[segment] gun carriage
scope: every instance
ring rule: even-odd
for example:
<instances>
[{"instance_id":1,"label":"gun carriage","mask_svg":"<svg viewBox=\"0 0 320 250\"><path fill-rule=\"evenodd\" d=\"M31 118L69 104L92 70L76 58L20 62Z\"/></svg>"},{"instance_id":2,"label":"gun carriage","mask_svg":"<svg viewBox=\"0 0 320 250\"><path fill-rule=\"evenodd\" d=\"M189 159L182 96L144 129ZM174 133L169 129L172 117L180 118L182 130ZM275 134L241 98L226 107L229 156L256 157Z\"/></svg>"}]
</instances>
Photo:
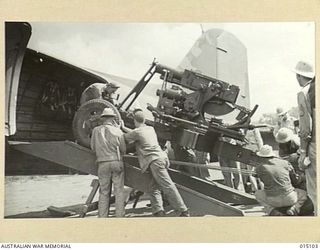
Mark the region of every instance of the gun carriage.
<instances>
[{"instance_id":1,"label":"gun carriage","mask_svg":"<svg viewBox=\"0 0 320 250\"><path fill-rule=\"evenodd\" d=\"M148 104L147 109L152 112L154 119L152 123L156 130L160 142L163 146L166 141L203 152L209 152L212 156L219 155L237 161L252 165L258 165L265 160L259 157L253 152L240 146L242 142L246 142L245 135L247 130L263 126L254 126L250 124L251 118L257 109L257 105L251 110L245 107L237 105L236 103L240 90L238 86L229 84L225 82L193 71L187 70L180 72L160 64L153 62L147 72L119 106L120 113L125 120L130 124L127 113L134 102L155 74L159 74L161 79L163 80L161 88L155 92L159 99L156 107ZM224 122L223 118L231 114L232 112L235 117L235 121L232 125ZM236 145L229 143L230 138L240 142Z\"/></svg>"}]
</instances>

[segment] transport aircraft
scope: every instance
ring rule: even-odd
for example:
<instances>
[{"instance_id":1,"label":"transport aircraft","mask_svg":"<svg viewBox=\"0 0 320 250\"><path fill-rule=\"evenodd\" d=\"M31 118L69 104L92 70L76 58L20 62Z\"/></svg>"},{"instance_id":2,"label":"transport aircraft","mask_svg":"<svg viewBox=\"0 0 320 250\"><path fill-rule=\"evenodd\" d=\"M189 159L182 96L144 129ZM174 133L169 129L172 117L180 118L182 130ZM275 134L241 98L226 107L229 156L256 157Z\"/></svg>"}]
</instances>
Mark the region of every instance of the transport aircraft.
<instances>
[{"instance_id":1,"label":"transport aircraft","mask_svg":"<svg viewBox=\"0 0 320 250\"><path fill-rule=\"evenodd\" d=\"M30 24L25 22L5 22L5 68L6 72L5 99L5 140L6 144L5 161L5 169L6 175L19 174L55 174L68 173L73 168L92 174L97 174L93 166L88 166L88 163L95 165L91 151L76 144L73 130L72 121L79 106L79 100L82 92L85 88L94 83L106 83L113 82L120 85L118 102L121 103L138 82L124 77L77 66L73 63L67 62L28 47L28 42L32 33L32 28ZM239 86L240 90L236 104L250 109L250 100L248 74L247 51L243 43L236 37L225 30L219 29L210 29L201 34L179 65L167 65L179 71L191 70L228 83ZM261 216L261 208L253 196L225 186L219 183L213 183L194 177L185 175L175 170L169 169L171 176L192 213L199 214L208 214L228 216L242 216L253 209ZM126 161L126 185L138 190L144 191L143 183L145 176L130 166L135 166L136 160L127 156ZM161 85L160 81L152 80L137 100L137 105L146 110L147 103L156 104L156 91ZM257 211L252 208L258 206ZM224 117L229 120L233 117Z\"/></svg>"}]
</instances>

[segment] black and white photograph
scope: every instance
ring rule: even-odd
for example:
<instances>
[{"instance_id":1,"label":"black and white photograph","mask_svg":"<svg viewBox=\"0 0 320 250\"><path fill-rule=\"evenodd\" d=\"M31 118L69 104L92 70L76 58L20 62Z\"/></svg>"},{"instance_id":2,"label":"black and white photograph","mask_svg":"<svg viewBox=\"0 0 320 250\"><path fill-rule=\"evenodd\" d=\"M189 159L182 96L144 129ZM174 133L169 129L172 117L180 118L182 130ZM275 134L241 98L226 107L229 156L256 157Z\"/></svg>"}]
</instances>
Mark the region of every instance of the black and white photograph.
<instances>
[{"instance_id":1,"label":"black and white photograph","mask_svg":"<svg viewBox=\"0 0 320 250\"><path fill-rule=\"evenodd\" d=\"M21 219L81 218L85 219L134 218L203 217L312 217L317 216L315 69L315 21L279 22L217 22L173 23L161 22L149 23L16 21L7 21L4 26L5 36L5 139L4 220Z\"/></svg>"}]
</instances>

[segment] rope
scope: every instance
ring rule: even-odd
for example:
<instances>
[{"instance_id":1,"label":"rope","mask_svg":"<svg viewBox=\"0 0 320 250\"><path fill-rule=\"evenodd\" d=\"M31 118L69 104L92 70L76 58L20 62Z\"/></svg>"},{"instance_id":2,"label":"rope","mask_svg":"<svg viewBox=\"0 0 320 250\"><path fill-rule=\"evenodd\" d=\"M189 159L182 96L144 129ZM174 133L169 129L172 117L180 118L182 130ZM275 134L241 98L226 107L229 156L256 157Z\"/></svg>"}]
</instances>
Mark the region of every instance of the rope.
<instances>
[{"instance_id":1,"label":"rope","mask_svg":"<svg viewBox=\"0 0 320 250\"><path fill-rule=\"evenodd\" d=\"M245 175L252 175L256 174L256 172L251 170L246 170L235 168L227 167L223 167L215 166L211 163L207 164L203 164L186 162L173 160L170 160L170 164L179 165L179 166L194 167L209 169L218 170L220 171L233 173ZM134 157L131 155L125 155L127 156Z\"/></svg>"},{"instance_id":2,"label":"rope","mask_svg":"<svg viewBox=\"0 0 320 250\"><path fill-rule=\"evenodd\" d=\"M246 170L235 168L225 167L221 167L215 166L211 163L207 164L203 164L186 162L171 160L170 163L181 166L191 167L195 167L209 169L218 170L220 171L234 173L246 175L251 175L256 174L256 172L251 170Z\"/></svg>"}]
</instances>

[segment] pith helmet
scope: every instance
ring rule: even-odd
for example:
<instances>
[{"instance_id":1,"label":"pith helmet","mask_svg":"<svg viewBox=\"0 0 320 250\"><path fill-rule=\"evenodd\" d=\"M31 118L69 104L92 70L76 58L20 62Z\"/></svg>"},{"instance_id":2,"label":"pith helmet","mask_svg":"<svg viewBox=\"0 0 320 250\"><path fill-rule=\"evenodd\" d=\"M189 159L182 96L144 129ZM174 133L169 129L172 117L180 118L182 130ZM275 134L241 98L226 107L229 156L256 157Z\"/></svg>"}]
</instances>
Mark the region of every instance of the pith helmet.
<instances>
[{"instance_id":1,"label":"pith helmet","mask_svg":"<svg viewBox=\"0 0 320 250\"><path fill-rule=\"evenodd\" d=\"M118 84L114 82L108 82L110 83L106 85L113 88L120 88L119 84Z\"/></svg>"},{"instance_id":2,"label":"pith helmet","mask_svg":"<svg viewBox=\"0 0 320 250\"><path fill-rule=\"evenodd\" d=\"M275 156L273 150L271 146L266 144L267 145L263 145L257 153L258 156L267 158L268 157L273 157Z\"/></svg>"},{"instance_id":3,"label":"pith helmet","mask_svg":"<svg viewBox=\"0 0 320 250\"><path fill-rule=\"evenodd\" d=\"M114 112L111 108L105 108L100 116L101 117L115 117L116 116Z\"/></svg>"},{"instance_id":4,"label":"pith helmet","mask_svg":"<svg viewBox=\"0 0 320 250\"><path fill-rule=\"evenodd\" d=\"M280 107L279 106L276 110L278 116L284 116L287 112L288 111L284 111L283 108Z\"/></svg>"},{"instance_id":5,"label":"pith helmet","mask_svg":"<svg viewBox=\"0 0 320 250\"><path fill-rule=\"evenodd\" d=\"M313 78L315 75L314 69L312 65L308 63L303 61L299 61L296 66L293 70L296 74L309 78Z\"/></svg>"},{"instance_id":6,"label":"pith helmet","mask_svg":"<svg viewBox=\"0 0 320 250\"><path fill-rule=\"evenodd\" d=\"M283 108L279 107L276 109L277 114L279 114L283 113Z\"/></svg>"},{"instance_id":7,"label":"pith helmet","mask_svg":"<svg viewBox=\"0 0 320 250\"><path fill-rule=\"evenodd\" d=\"M283 116L287 114L287 111L284 111L278 114L279 117Z\"/></svg>"},{"instance_id":8,"label":"pith helmet","mask_svg":"<svg viewBox=\"0 0 320 250\"><path fill-rule=\"evenodd\" d=\"M287 128L281 128L278 132L276 136L276 141L279 143L284 143L288 142L292 139L293 135L293 131Z\"/></svg>"}]
</instances>

